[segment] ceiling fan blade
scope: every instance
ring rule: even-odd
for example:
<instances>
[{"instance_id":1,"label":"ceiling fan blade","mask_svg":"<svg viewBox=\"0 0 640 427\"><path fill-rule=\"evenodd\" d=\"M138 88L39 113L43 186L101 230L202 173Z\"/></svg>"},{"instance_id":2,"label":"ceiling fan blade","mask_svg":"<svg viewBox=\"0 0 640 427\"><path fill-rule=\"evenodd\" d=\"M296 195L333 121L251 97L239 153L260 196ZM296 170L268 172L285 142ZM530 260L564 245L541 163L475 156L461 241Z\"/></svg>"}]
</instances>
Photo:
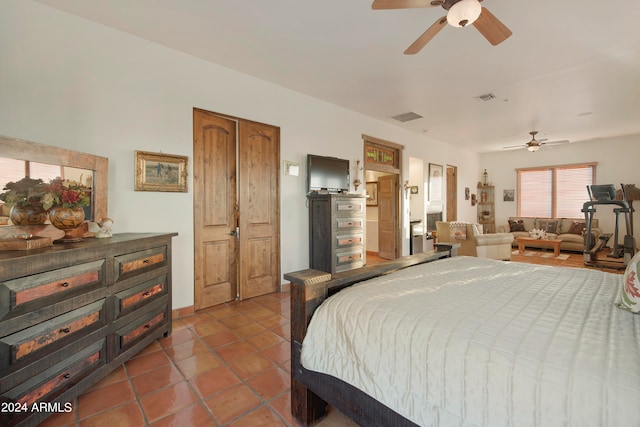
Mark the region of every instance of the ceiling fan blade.
<instances>
[{"instance_id":1,"label":"ceiling fan blade","mask_svg":"<svg viewBox=\"0 0 640 427\"><path fill-rule=\"evenodd\" d=\"M482 11L480 16L473 24L480 33L494 46L502 42L512 35L512 32L486 8L482 6Z\"/></svg>"},{"instance_id":2,"label":"ceiling fan blade","mask_svg":"<svg viewBox=\"0 0 640 427\"><path fill-rule=\"evenodd\" d=\"M419 8L433 7L430 0L374 0L372 4L372 10L391 9Z\"/></svg>"},{"instance_id":3,"label":"ceiling fan blade","mask_svg":"<svg viewBox=\"0 0 640 427\"><path fill-rule=\"evenodd\" d=\"M433 25L428 28L417 40L404 51L404 54L409 55L416 54L446 25L447 21L446 16L444 16L436 21Z\"/></svg>"},{"instance_id":4,"label":"ceiling fan blade","mask_svg":"<svg viewBox=\"0 0 640 427\"><path fill-rule=\"evenodd\" d=\"M571 142L568 140L559 140L557 141L541 142L541 144L548 145L548 146L561 145L566 144Z\"/></svg>"},{"instance_id":5,"label":"ceiling fan blade","mask_svg":"<svg viewBox=\"0 0 640 427\"><path fill-rule=\"evenodd\" d=\"M502 149L510 150L517 149L525 148L527 147L526 144L520 144L518 145L502 147Z\"/></svg>"}]
</instances>

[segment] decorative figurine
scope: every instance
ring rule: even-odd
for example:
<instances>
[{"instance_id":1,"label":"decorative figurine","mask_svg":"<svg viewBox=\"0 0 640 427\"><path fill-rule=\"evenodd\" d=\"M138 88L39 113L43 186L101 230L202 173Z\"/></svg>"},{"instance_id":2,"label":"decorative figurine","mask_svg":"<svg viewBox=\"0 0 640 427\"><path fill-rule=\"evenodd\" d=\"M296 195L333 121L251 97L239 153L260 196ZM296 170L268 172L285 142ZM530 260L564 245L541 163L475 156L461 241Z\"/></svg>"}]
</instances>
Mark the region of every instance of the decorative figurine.
<instances>
[{"instance_id":1,"label":"decorative figurine","mask_svg":"<svg viewBox=\"0 0 640 427\"><path fill-rule=\"evenodd\" d=\"M95 237L98 238L107 238L112 237L112 232L113 220L109 218L104 218L97 224L101 227L100 230L96 233Z\"/></svg>"}]
</instances>

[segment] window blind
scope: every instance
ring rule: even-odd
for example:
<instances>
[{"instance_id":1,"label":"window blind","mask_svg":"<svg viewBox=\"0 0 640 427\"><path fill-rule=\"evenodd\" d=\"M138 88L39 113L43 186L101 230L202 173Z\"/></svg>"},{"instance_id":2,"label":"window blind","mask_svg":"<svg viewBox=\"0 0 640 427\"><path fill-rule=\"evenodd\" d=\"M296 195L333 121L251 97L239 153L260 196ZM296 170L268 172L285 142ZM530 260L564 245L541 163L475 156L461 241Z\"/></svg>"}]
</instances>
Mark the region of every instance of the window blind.
<instances>
[{"instance_id":1,"label":"window blind","mask_svg":"<svg viewBox=\"0 0 640 427\"><path fill-rule=\"evenodd\" d=\"M531 217L580 218L584 215L581 211L583 205L588 199L587 186L595 183L595 164L578 164L580 165L553 166L530 169L517 169L518 185L518 216Z\"/></svg>"}]
</instances>

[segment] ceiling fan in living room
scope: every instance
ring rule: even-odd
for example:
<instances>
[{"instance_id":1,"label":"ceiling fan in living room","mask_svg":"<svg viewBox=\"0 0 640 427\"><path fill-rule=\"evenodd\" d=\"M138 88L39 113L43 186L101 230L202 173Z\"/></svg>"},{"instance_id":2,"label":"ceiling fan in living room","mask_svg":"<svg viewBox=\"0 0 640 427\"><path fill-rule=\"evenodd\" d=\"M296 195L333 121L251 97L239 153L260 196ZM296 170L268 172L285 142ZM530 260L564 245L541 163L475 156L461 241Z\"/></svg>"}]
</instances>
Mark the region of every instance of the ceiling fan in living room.
<instances>
[{"instance_id":1,"label":"ceiling fan in living room","mask_svg":"<svg viewBox=\"0 0 640 427\"><path fill-rule=\"evenodd\" d=\"M511 36L512 32L488 10L480 5L481 0L374 0L372 6L373 10L390 9L423 8L440 6L447 11L446 15L437 20L411 45L405 50L403 54L417 54L447 23L454 27L464 27L471 24L494 46L502 42Z\"/></svg>"},{"instance_id":2,"label":"ceiling fan in living room","mask_svg":"<svg viewBox=\"0 0 640 427\"><path fill-rule=\"evenodd\" d=\"M530 141L525 144L519 144L519 145L503 147L503 148L508 150L513 149L517 149L526 148L528 151L533 152L537 151L544 145L551 146L556 145L560 145L565 144L571 142L568 140L548 141L548 142L544 139L540 140L536 140L535 136L539 131L532 131L528 133L533 137Z\"/></svg>"}]
</instances>

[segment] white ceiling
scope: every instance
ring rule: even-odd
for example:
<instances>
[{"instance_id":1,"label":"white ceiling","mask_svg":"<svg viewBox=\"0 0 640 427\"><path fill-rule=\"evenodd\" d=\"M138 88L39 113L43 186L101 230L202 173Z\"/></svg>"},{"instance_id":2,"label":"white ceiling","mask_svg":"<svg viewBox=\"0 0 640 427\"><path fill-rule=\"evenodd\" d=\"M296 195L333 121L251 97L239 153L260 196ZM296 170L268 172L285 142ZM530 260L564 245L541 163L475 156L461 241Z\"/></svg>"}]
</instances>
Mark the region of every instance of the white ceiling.
<instances>
[{"instance_id":1,"label":"white ceiling","mask_svg":"<svg viewBox=\"0 0 640 427\"><path fill-rule=\"evenodd\" d=\"M418 132L425 132L433 138L482 153L529 141L531 129L540 131L538 139L580 141L640 133L640 0L603 1L599 0L485 0L482 4L514 32L503 44L492 47L473 26L459 29L447 26L418 55L406 56L402 52L435 21L446 13L441 7L400 10L371 10L371 0L36 0L56 8L361 113ZM412 111L425 117L402 124L389 117ZM478 96L489 93L496 95L492 101L479 101Z\"/></svg>"}]
</instances>

